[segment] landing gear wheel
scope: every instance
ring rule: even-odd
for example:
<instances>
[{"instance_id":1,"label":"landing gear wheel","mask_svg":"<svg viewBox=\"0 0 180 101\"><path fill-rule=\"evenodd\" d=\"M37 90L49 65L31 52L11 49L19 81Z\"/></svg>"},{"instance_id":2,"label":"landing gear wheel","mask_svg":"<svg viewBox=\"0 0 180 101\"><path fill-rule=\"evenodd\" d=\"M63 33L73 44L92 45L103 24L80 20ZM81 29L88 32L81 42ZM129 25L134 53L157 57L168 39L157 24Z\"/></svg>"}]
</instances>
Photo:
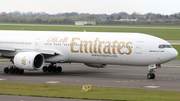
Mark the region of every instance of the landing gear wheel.
<instances>
[{"instance_id":1,"label":"landing gear wheel","mask_svg":"<svg viewBox=\"0 0 180 101\"><path fill-rule=\"evenodd\" d=\"M6 75L9 71L9 68L7 67L4 68L4 72Z\"/></svg>"},{"instance_id":2,"label":"landing gear wheel","mask_svg":"<svg viewBox=\"0 0 180 101\"><path fill-rule=\"evenodd\" d=\"M46 66L43 67L43 72L47 72L48 71L48 67Z\"/></svg>"},{"instance_id":3,"label":"landing gear wheel","mask_svg":"<svg viewBox=\"0 0 180 101\"><path fill-rule=\"evenodd\" d=\"M16 74L20 73L19 72L19 69L18 68L14 68L14 71L12 71Z\"/></svg>"},{"instance_id":4,"label":"landing gear wheel","mask_svg":"<svg viewBox=\"0 0 180 101\"><path fill-rule=\"evenodd\" d=\"M13 74L14 70L13 66L11 66L9 70L9 73L12 74Z\"/></svg>"},{"instance_id":5,"label":"landing gear wheel","mask_svg":"<svg viewBox=\"0 0 180 101\"><path fill-rule=\"evenodd\" d=\"M48 67L48 72L52 72L52 66L50 64Z\"/></svg>"},{"instance_id":6,"label":"landing gear wheel","mask_svg":"<svg viewBox=\"0 0 180 101\"><path fill-rule=\"evenodd\" d=\"M152 79L156 78L155 77L155 74L154 73L150 74L152 75Z\"/></svg>"},{"instance_id":7,"label":"landing gear wheel","mask_svg":"<svg viewBox=\"0 0 180 101\"><path fill-rule=\"evenodd\" d=\"M19 74L23 74L24 73L24 69L20 69L19 72Z\"/></svg>"},{"instance_id":8,"label":"landing gear wheel","mask_svg":"<svg viewBox=\"0 0 180 101\"><path fill-rule=\"evenodd\" d=\"M154 79L155 78L155 74L153 73L148 73L147 76L148 79Z\"/></svg>"},{"instance_id":9,"label":"landing gear wheel","mask_svg":"<svg viewBox=\"0 0 180 101\"><path fill-rule=\"evenodd\" d=\"M53 66L52 69L53 72L56 73L56 66Z\"/></svg>"},{"instance_id":10,"label":"landing gear wheel","mask_svg":"<svg viewBox=\"0 0 180 101\"><path fill-rule=\"evenodd\" d=\"M43 72L49 72L58 73L62 72L62 70L61 66L57 66L56 64L51 63L50 65L46 66L45 66L42 68Z\"/></svg>"},{"instance_id":11,"label":"landing gear wheel","mask_svg":"<svg viewBox=\"0 0 180 101\"><path fill-rule=\"evenodd\" d=\"M60 72L58 73L62 72L62 67L60 66L57 67L57 72Z\"/></svg>"}]
</instances>

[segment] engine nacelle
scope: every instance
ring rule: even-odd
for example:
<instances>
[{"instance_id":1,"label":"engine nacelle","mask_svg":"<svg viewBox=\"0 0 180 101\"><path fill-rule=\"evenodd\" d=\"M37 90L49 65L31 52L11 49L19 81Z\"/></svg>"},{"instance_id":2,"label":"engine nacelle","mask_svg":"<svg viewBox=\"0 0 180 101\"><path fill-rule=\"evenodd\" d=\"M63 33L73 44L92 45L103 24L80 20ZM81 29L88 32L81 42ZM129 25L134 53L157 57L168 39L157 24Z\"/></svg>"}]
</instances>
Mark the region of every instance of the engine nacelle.
<instances>
[{"instance_id":1,"label":"engine nacelle","mask_svg":"<svg viewBox=\"0 0 180 101\"><path fill-rule=\"evenodd\" d=\"M84 63L85 65L90 67L97 68L104 68L108 65L106 64L90 64Z\"/></svg>"},{"instance_id":2,"label":"engine nacelle","mask_svg":"<svg viewBox=\"0 0 180 101\"><path fill-rule=\"evenodd\" d=\"M43 65L44 67L44 60L45 62L44 57L41 53L35 52L19 52L21 53L17 53L14 58L14 64L17 68L21 69L30 70L37 70L42 69Z\"/></svg>"}]
</instances>

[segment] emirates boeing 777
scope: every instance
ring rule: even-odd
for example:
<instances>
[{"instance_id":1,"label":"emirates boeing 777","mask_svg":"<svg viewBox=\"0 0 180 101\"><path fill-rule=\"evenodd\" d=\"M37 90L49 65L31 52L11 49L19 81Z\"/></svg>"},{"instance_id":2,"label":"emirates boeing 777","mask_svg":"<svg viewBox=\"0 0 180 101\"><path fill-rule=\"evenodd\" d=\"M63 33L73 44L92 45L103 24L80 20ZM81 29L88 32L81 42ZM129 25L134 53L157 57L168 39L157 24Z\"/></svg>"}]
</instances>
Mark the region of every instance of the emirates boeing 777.
<instances>
[{"instance_id":1,"label":"emirates boeing 777","mask_svg":"<svg viewBox=\"0 0 180 101\"><path fill-rule=\"evenodd\" d=\"M56 63L83 63L87 66L98 68L105 68L108 64L119 65L146 66L149 68L149 72L147 75L147 79L155 79L154 69L160 68L161 64L172 60L178 56L178 52L172 47L170 43L160 38L154 36L138 33L121 33L99 32L67 32L45 31L0 31L0 49L1 57L8 58L13 64L4 68L4 73L8 73L23 74L25 70L41 70L44 72L61 72L62 70L61 66L57 66ZM49 65L45 65L45 63L49 63Z\"/></svg>"}]
</instances>

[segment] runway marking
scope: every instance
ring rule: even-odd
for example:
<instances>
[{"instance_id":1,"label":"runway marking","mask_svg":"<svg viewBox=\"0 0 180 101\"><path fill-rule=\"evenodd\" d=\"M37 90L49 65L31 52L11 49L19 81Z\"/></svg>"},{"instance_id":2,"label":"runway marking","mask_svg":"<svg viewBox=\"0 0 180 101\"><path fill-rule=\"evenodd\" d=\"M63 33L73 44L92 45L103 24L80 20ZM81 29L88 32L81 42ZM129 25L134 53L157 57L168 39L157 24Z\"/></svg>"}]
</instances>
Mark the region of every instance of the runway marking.
<instances>
[{"instance_id":1,"label":"runway marking","mask_svg":"<svg viewBox=\"0 0 180 101\"><path fill-rule=\"evenodd\" d=\"M154 80L159 81L163 81L170 80L168 81L172 80L175 80L180 79L180 78L162 78L160 79L159 77L158 79L154 79Z\"/></svg>"},{"instance_id":2,"label":"runway marking","mask_svg":"<svg viewBox=\"0 0 180 101\"><path fill-rule=\"evenodd\" d=\"M167 80L172 80L172 78L167 78Z\"/></svg>"},{"instance_id":3,"label":"runway marking","mask_svg":"<svg viewBox=\"0 0 180 101\"><path fill-rule=\"evenodd\" d=\"M162 65L168 67L180 68L180 66L176 66L168 65Z\"/></svg>"},{"instance_id":4,"label":"runway marking","mask_svg":"<svg viewBox=\"0 0 180 101\"><path fill-rule=\"evenodd\" d=\"M153 86L143 86L146 88L150 88L155 89L156 88L160 88L160 86L155 86L151 85Z\"/></svg>"},{"instance_id":5,"label":"runway marking","mask_svg":"<svg viewBox=\"0 0 180 101\"><path fill-rule=\"evenodd\" d=\"M48 81L44 83L54 84L61 83L57 81Z\"/></svg>"},{"instance_id":6,"label":"runway marking","mask_svg":"<svg viewBox=\"0 0 180 101\"><path fill-rule=\"evenodd\" d=\"M0 81L6 80L7 79L1 78L0 77Z\"/></svg>"},{"instance_id":7,"label":"runway marking","mask_svg":"<svg viewBox=\"0 0 180 101\"><path fill-rule=\"evenodd\" d=\"M162 78L161 80L166 80L166 78Z\"/></svg>"},{"instance_id":8,"label":"runway marking","mask_svg":"<svg viewBox=\"0 0 180 101\"><path fill-rule=\"evenodd\" d=\"M152 80L157 81L167 81L176 80L180 79L180 78L164 78L158 79L160 78L156 79L152 79L148 80L149 79L143 80L130 80L124 81L126 80L120 81L114 81L117 83L122 83L135 82L141 82L154 81Z\"/></svg>"}]
</instances>

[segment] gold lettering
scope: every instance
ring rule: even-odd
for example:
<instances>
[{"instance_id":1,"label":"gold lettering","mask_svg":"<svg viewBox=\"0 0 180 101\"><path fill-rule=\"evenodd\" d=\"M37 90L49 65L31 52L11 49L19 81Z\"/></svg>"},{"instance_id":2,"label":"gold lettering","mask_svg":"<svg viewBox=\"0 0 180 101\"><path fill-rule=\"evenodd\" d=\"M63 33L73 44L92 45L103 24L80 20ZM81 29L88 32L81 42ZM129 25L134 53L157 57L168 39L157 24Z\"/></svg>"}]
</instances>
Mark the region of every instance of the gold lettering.
<instances>
[{"instance_id":1,"label":"gold lettering","mask_svg":"<svg viewBox=\"0 0 180 101\"><path fill-rule=\"evenodd\" d=\"M111 44L108 40L106 43L108 44L104 47L103 52L106 54L111 54L110 50L110 46Z\"/></svg>"},{"instance_id":2,"label":"gold lettering","mask_svg":"<svg viewBox=\"0 0 180 101\"><path fill-rule=\"evenodd\" d=\"M71 52L76 53L80 52L78 51L80 50L74 50L74 45L78 43L75 42L75 40L80 40L80 38L72 38L71 44L70 48L71 46Z\"/></svg>"},{"instance_id":3,"label":"gold lettering","mask_svg":"<svg viewBox=\"0 0 180 101\"><path fill-rule=\"evenodd\" d=\"M112 50L113 54L116 54L115 50L116 46L116 45L118 42L116 39L113 43L113 47Z\"/></svg>"},{"instance_id":4,"label":"gold lettering","mask_svg":"<svg viewBox=\"0 0 180 101\"><path fill-rule=\"evenodd\" d=\"M99 41L98 48L98 52L101 53L101 47L103 43L104 45L104 41L100 42L102 41Z\"/></svg>"},{"instance_id":5,"label":"gold lettering","mask_svg":"<svg viewBox=\"0 0 180 101\"><path fill-rule=\"evenodd\" d=\"M52 37L47 40L49 42L53 42L53 43L57 41L58 39L58 37Z\"/></svg>"},{"instance_id":6,"label":"gold lettering","mask_svg":"<svg viewBox=\"0 0 180 101\"><path fill-rule=\"evenodd\" d=\"M51 37L47 39L47 42L51 42L52 38Z\"/></svg>"},{"instance_id":7,"label":"gold lettering","mask_svg":"<svg viewBox=\"0 0 180 101\"><path fill-rule=\"evenodd\" d=\"M86 41L81 41L80 46L80 52L83 53L83 48L82 50L83 46L82 48L83 44L86 45L84 47L85 53L88 53L87 49L88 51L87 47L88 49L88 43L89 45L89 52L92 53L93 53L92 48L92 41L88 41L84 40Z\"/></svg>"},{"instance_id":8,"label":"gold lettering","mask_svg":"<svg viewBox=\"0 0 180 101\"><path fill-rule=\"evenodd\" d=\"M61 38L57 37L51 37L47 39L47 42L53 42L51 43L59 42L63 42L63 43L68 41L68 37Z\"/></svg>"},{"instance_id":9,"label":"gold lettering","mask_svg":"<svg viewBox=\"0 0 180 101\"><path fill-rule=\"evenodd\" d=\"M63 41L61 41L62 39L60 41L60 42L64 42L63 43L68 41L68 37L65 37Z\"/></svg>"},{"instance_id":10,"label":"gold lettering","mask_svg":"<svg viewBox=\"0 0 180 101\"><path fill-rule=\"evenodd\" d=\"M127 41L126 46L129 52L126 52L127 55L130 55L132 53L132 49L130 45L129 44L133 45L132 44L132 42L128 42Z\"/></svg>"},{"instance_id":11,"label":"gold lettering","mask_svg":"<svg viewBox=\"0 0 180 101\"><path fill-rule=\"evenodd\" d=\"M118 50L118 53L122 55L123 54L125 53L120 51L122 50L121 49L125 46L125 42L120 42L118 45L117 52Z\"/></svg>"},{"instance_id":12,"label":"gold lettering","mask_svg":"<svg viewBox=\"0 0 180 101\"><path fill-rule=\"evenodd\" d=\"M99 38L95 38L97 39L94 41L94 53L97 53L97 49L96 51L97 46L97 42Z\"/></svg>"},{"instance_id":13,"label":"gold lettering","mask_svg":"<svg viewBox=\"0 0 180 101\"><path fill-rule=\"evenodd\" d=\"M117 53L121 55L126 54L126 55L130 55L132 52L132 42L119 42L116 40L112 41L114 42L106 41L100 41L99 38L97 38L93 41L89 40L82 40L79 38L72 38L72 40L70 46L71 52L76 53L80 52L81 53L91 53L108 54L117 54ZM60 40L56 37L52 38L50 38L47 40L53 42L58 40ZM60 41L65 42L69 41L68 40L68 37L63 37L65 38ZM105 47L102 47L103 46Z\"/></svg>"}]
</instances>

